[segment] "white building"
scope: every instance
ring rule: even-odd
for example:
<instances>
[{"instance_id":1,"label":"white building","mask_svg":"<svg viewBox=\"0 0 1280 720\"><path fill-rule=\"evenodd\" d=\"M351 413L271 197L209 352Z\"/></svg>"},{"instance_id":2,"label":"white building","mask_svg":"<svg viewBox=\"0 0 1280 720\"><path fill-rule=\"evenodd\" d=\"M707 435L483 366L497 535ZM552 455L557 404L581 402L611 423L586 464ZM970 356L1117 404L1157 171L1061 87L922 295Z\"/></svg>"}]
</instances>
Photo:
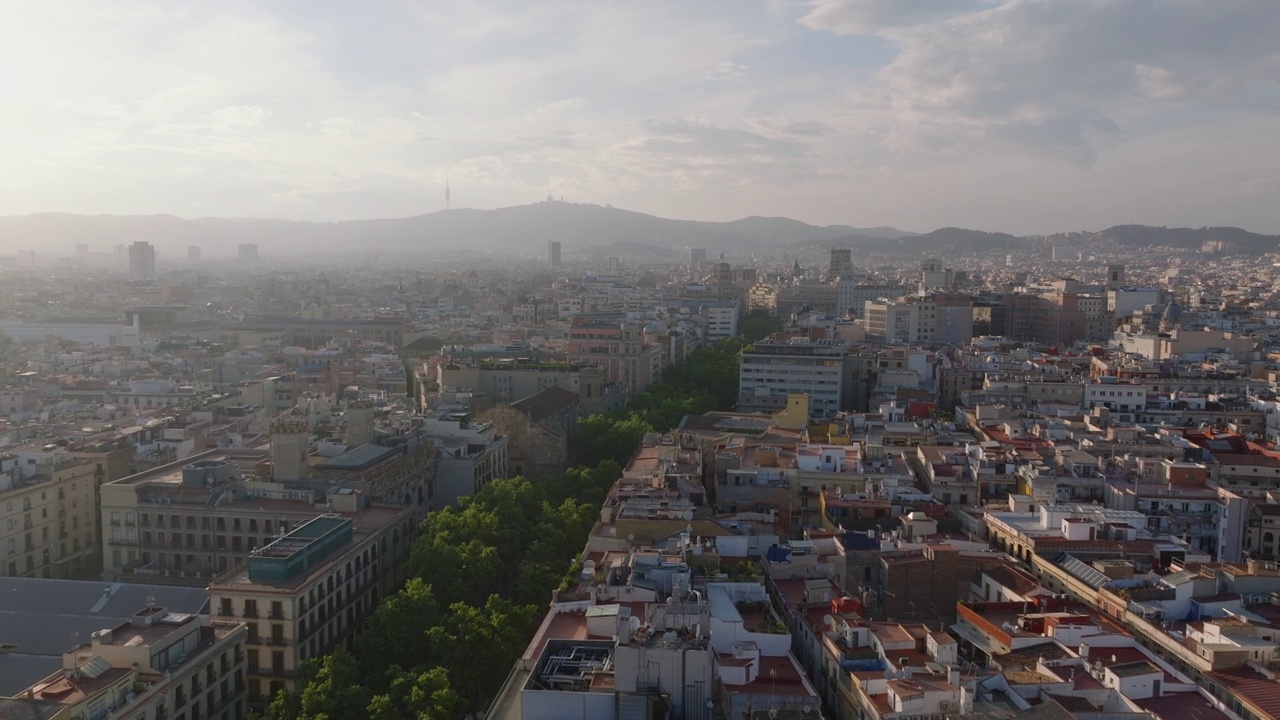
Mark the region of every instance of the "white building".
<instances>
[{"instance_id":1,"label":"white building","mask_svg":"<svg viewBox=\"0 0 1280 720\"><path fill-rule=\"evenodd\" d=\"M845 350L843 344L832 341L810 341L804 338L794 338L787 342L763 341L743 351L740 361L738 410L744 412L774 412L786 408L788 393L804 393L810 397L810 409L816 415L833 415L841 409L844 389L844 366Z\"/></svg>"}]
</instances>

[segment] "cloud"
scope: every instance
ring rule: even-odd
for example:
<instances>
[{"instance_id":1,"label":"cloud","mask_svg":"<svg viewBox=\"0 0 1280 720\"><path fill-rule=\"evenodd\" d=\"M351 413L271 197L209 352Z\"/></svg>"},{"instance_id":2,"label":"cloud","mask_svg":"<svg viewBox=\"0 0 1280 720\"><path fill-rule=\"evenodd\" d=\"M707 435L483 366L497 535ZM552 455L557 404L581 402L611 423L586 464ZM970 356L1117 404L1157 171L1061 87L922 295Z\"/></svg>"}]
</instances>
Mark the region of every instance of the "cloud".
<instances>
[{"instance_id":1,"label":"cloud","mask_svg":"<svg viewBox=\"0 0 1280 720\"><path fill-rule=\"evenodd\" d=\"M718 64L704 75L704 79L712 82L734 80L742 77L746 74L747 66L726 60Z\"/></svg>"},{"instance_id":2,"label":"cloud","mask_svg":"<svg viewBox=\"0 0 1280 720\"><path fill-rule=\"evenodd\" d=\"M642 127L653 135L639 142L639 148L651 152L686 156L719 157L791 158L802 156L806 150L806 145L792 140L767 137L761 134L735 128L719 127L705 121L683 120L646 120Z\"/></svg>"},{"instance_id":3,"label":"cloud","mask_svg":"<svg viewBox=\"0 0 1280 720\"><path fill-rule=\"evenodd\" d=\"M272 112L268 109L256 106L229 106L216 111L211 114L214 126L222 129L237 127L256 127L272 116Z\"/></svg>"},{"instance_id":4,"label":"cloud","mask_svg":"<svg viewBox=\"0 0 1280 720\"><path fill-rule=\"evenodd\" d=\"M907 27L937 20L959 13L973 6L974 2L965 0L810 0L808 12L799 20L803 25L814 30L822 30L851 35L875 34L888 29Z\"/></svg>"},{"instance_id":5,"label":"cloud","mask_svg":"<svg viewBox=\"0 0 1280 720\"><path fill-rule=\"evenodd\" d=\"M985 224L993 216L1014 218L1031 232L1038 218L1086 217L1120 199L1174 214L1229 208L1243 218L1215 218L1216 224L1277 223L1265 198L1276 174L1264 162L1280 104L1280 17L1273 0L752 0L730 3L479 0L454 6L389 0L375 14L351 3L157 3L147 0L24 3L0 24L0 145L8 172L0 180L0 214L45 210L272 216L322 220L414 214L442 208L444 176L450 176L454 207L511 205L555 194L669 215L728 219L734 214L799 214L806 220L864 225ZM1214 175L1214 204L1189 187L1140 177L1175 172L1179 163Z\"/></svg>"},{"instance_id":6,"label":"cloud","mask_svg":"<svg viewBox=\"0 0 1280 720\"><path fill-rule=\"evenodd\" d=\"M935 22L925 22L915 13L889 18L879 16L890 3L821 3L806 18L808 23L838 32L875 32L895 42L898 55L878 73L873 103L881 113L886 142L895 149L1010 148L1090 163L1101 147L1150 112L1166 102L1165 113L1189 115L1206 106L1239 102L1252 87L1263 85L1275 88L1280 76L1280 56L1271 40L1280 30L1280 15L1270 0L1242 0L1230 3L1160 2L1153 0L1011 0ZM881 26L860 26L849 18L871 19L881 17ZM926 3L934 13L959 3ZM819 26L812 17L823 8L829 21Z\"/></svg>"}]
</instances>

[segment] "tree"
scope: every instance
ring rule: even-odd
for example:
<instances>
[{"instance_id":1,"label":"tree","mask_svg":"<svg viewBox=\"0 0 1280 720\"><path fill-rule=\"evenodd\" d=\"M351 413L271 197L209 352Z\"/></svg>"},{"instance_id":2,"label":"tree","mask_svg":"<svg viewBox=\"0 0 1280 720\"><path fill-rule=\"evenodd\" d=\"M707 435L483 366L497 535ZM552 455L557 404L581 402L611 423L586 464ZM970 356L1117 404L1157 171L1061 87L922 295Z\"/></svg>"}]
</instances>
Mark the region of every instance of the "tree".
<instances>
[{"instance_id":1,"label":"tree","mask_svg":"<svg viewBox=\"0 0 1280 720\"><path fill-rule=\"evenodd\" d=\"M770 316L767 311L758 308L749 312L747 316L739 320L738 328L740 337L748 343L753 343L783 329L782 324L777 318Z\"/></svg>"},{"instance_id":2,"label":"tree","mask_svg":"<svg viewBox=\"0 0 1280 720\"><path fill-rule=\"evenodd\" d=\"M653 427L637 416L592 415L578 422L575 438L573 452L576 464L589 466L593 466L607 460L623 463L630 457L646 433L653 432Z\"/></svg>"},{"instance_id":3,"label":"tree","mask_svg":"<svg viewBox=\"0 0 1280 720\"><path fill-rule=\"evenodd\" d=\"M372 697L370 691L360 683L358 663L353 656L340 648L321 658L314 658L304 662L299 689L281 691L270 704L268 714L274 720L341 720L365 716Z\"/></svg>"},{"instance_id":4,"label":"tree","mask_svg":"<svg viewBox=\"0 0 1280 720\"><path fill-rule=\"evenodd\" d=\"M504 677L503 672L494 670L509 668L527 645L536 611L535 606L518 606L496 595L491 595L483 607L478 608L464 603L456 603L450 609L449 622L430 629L432 655L449 669L454 691L458 693L465 712L479 713L496 692Z\"/></svg>"},{"instance_id":5,"label":"tree","mask_svg":"<svg viewBox=\"0 0 1280 720\"><path fill-rule=\"evenodd\" d=\"M397 667L388 672L388 692L372 697L368 710L368 717L372 720L454 720L462 715L461 699L452 688L448 672L443 667L435 667L425 671L404 671Z\"/></svg>"},{"instance_id":6,"label":"tree","mask_svg":"<svg viewBox=\"0 0 1280 720\"><path fill-rule=\"evenodd\" d=\"M387 690L387 673L393 667L415 667L420 664L423 645L427 642L427 632L443 620L443 612L432 592L432 588L421 578L411 578L402 590L383 601L371 617L365 634L361 636L358 646L364 676L376 682L373 686L374 691Z\"/></svg>"}]
</instances>

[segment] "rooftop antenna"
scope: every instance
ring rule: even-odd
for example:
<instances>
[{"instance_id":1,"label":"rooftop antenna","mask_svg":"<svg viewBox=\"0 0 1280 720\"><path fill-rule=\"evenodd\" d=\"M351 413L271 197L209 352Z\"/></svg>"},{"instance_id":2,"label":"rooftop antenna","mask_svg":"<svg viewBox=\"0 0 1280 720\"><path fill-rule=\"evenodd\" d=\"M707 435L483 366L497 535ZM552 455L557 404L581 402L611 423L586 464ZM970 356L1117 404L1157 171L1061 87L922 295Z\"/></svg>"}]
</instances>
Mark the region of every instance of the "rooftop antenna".
<instances>
[{"instance_id":1,"label":"rooftop antenna","mask_svg":"<svg viewBox=\"0 0 1280 720\"><path fill-rule=\"evenodd\" d=\"M444 192L446 203L446 211L451 210L451 198L449 180L448 173L446 173L446 187Z\"/></svg>"}]
</instances>

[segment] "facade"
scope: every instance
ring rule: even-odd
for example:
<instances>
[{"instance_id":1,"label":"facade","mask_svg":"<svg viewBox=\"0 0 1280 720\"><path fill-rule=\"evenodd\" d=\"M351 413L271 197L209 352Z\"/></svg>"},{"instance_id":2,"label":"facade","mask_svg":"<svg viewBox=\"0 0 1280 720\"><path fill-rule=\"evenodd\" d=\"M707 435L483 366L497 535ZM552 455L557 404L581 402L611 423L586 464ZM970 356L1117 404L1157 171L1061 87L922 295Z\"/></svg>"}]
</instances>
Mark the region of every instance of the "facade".
<instances>
[{"instance_id":1,"label":"facade","mask_svg":"<svg viewBox=\"0 0 1280 720\"><path fill-rule=\"evenodd\" d=\"M568 330L566 356L570 363L581 365L597 365L603 369L605 383L619 383L631 397L644 391L664 365L661 345L644 343L641 326L633 322L608 322L592 321L582 316L574 318Z\"/></svg>"},{"instance_id":2,"label":"facade","mask_svg":"<svg viewBox=\"0 0 1280 720\"><path fill-rule=\"evenodd\" d=\"M559 268L562 263L562 244L558 241L548 241L548 260L550 268Z\"/></svg>"},{"instance_id":3,"label":"facade","mask_svg":"<svg viewBox=\"0 0 1280 720\"><path fill-rule=\"evenodd\" d=\"M696 274L707 261L708 254L706 248L689 248L689 271Z\"/></svg>"},{"instance_id":4,"label":"facade","mask_svg":"<svg viewBox=\"0 0 1280 720\"><path fill-rule=\"evenodd\" d=\"M564 363L546 363L527 361L490 359L476 362L446 362L436 366L436 381L443 392L469 390L487 395L497 404L514 403L550 387L559 387L575 393L581 391L583 381L589 382L599 372L587 366ZM425 411L425 396L421 400Z\"/></svg>"},{"instance_id":5,"label":"facade","mask_svg":"<svg viewBox=\"0 0 1280 720\"><path fill-rule=\"evenodd\" d=\"M430 508L437 509L457 503L460 498L477 492L492 480L508 477L508 437L499 434L497 426L489 420L475 420L464 407L441 408L424 418L424 430L433 440L436 449L437 465L434 492L430 500Z\"/></svg>"},{"instance_id":6,"label":"facade","mask_svg":"<svg viewBox=\"0 0 1280 720\"><path fill-rule=\"evenodd\" d=\"M139 280L154 278L156 273L155 247L144 241L136 241L128 247L128 256L129 274L132 279Z\"/></svg>"},{"instance_id":7,"label":"facade","mask_svg":"<svg viewBox=\"0 0 1280 720\"><path fill-rule=\"evenodd\" d=\"M930 299L902 299L897 301L881 300L864 302L864 316L868 335L892 343L924 343L943 342L956 345L962 345L970 341L973 335L973 309L971 304L951 304Z\"/></svg>"},{"instance_id":8,"label":"facade","mask_svg":"<svg viewBox=\"0 0 1280 720\"><path fill-rule=\"evenodd\" d=\"M493 423L497 432L508 439L508 462L512 476L535 478L560 475L567 467L569 460L569 441L573 437L581 410L578 394L553 386L512 404L489 409L482 415L482 419Z\"/></svg>"},{"instance_id":9,"label":"facade","mask_svg":"<svg viewBox=\"0 0 1280 720\"><path fill-rule=\"evenodd\" d=\"M237 259L243 263L248 263L257 262L259 258L259 249L257 244L251 243L242 243L238 245L237 254Z\"/></svg>"},{"instance_id":10,"label":"facade","mask_svg":"<svg viewBox=\"0 0 1280 720\"><path fill-rule=\"evenodd\" d=\"M21 343L42 343L54 338L85 345L100 347L112 347L116 346L137 347L140 341L139 334L141 329L136 325L128 325L112 320L98 322L0 322L0 334Z\"/></svg>"},{"instance_id":11,"label":"facade","mask_svg":"<svg viewBox=\"0 0 1280 720\"><path fill-rule=\"evenodd\" d=\"M424 438L412 437L397 445L365 444L311 465L306 427L276 421L269 453L246 449L211 450L103 485L100 490L103 570L107 578L136 582L162 581L201 586L245 560L251 552L329 508L356 518L368 502L408 509L417 521L424 517L435 496L436 470L435 446Z\"/></svg>"},{"instance_id":12,"label":"facade","mask_svg":"<svg viewBox=\"0 0 1280 720\"><path fill-rule=\"evenodd\" d=\"M261 708L280 690L294 687L302 661L341 647L353 650L355 638L382 598L396 591L403 580L403 566L408 557L414 526L411 510L369 506L351 518L333 513L311 518L248 556L247 560L218 577L208 588L214 615L244 623L246 692L250 706Z\"/></svg>"},{"instance_id":13,"label":"facade","mask_svg":"<svg viewBox=\"0 0 1280 720\"><path fill-rule=\"evenodd\" d=\"M30 449L0 456L0 575L15 577L65 578L84 575L97 567L98 537L95 528L97 501L96 466L79 460L64 450Z\"/></svg>"},{"instance_id":14,"label":"facade","mask_svg":"<svg viewBox=\"0 0 1280 720\"><path fill-rule=\"evenodd\" d=\"M738 408L739 412L774 412L786 408L788 394L804 393L810 396L810 410L816 415L833 415L845 407L844 366L845 351L842 344L829 341L812 342L802 338L793 338L789 342L769 338L743 350L740 361Z\"/></svg>"}]
</instances>

